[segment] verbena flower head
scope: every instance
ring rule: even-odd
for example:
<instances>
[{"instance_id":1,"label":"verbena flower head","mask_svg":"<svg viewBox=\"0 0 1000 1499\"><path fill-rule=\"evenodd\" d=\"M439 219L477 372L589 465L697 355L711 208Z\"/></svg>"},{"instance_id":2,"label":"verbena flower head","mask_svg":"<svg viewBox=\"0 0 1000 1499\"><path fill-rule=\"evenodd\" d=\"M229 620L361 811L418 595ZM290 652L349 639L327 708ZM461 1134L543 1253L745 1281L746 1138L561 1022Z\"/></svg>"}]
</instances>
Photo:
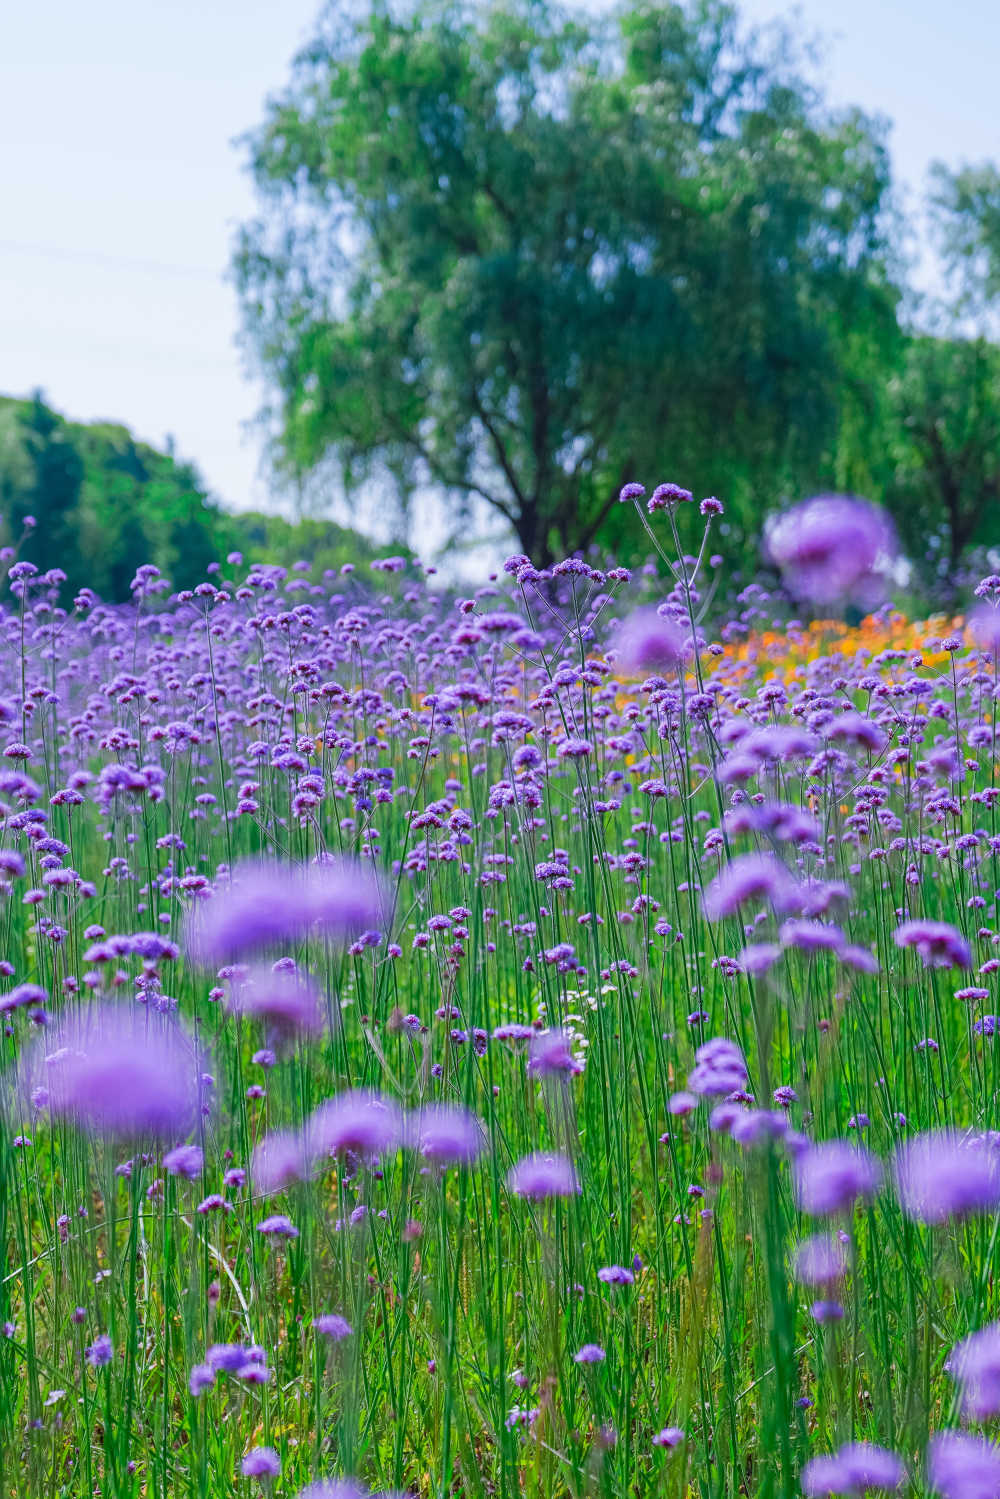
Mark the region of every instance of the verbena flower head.
<instances>
[{"instance_id":1,"label":"verbena flower head","mask_svg":"<svg viewBox=\"0 0 1000 1499\"><path fill-rule=\"evenodd\" d=\"M572 1050L572 1039L568 1033L560 1029L532 1033L529 1046L528 1072L539 1077L580 1073L583 1069Z\"/></svg>"},{"instance_id":2,"label":"verbena flower head","mask_svg":"<svg viewBox=\"0 0 1000 1499\"><path fill-rule=\"evenodd\" d=\"M870 604L880 583L880 575L891 565L895 552L895 537L890 521L878 507L856 496L829 494L809 499L777 518L767 536L767 548L791 593L816 605L828 605L848 599Z\"/></svg>"},{"instance_id":3,"label":"verbena flower head","mask_svg":"<svg viewBox=\"0 0 1000 1499\"><path fill-rule=\"evenodd\" d=\"M483 1154L487 1143L483 1126L476 1116L461 1106L432 1102L407 1118L404 1133L404 1142L433 1163L443 1165L458 1164L471 1165Z\"/></svg>"},{"instance_id":4,"label":"verbena flower head","mask_svg":"<svg viewBox=\"0 0 1000 1499\"><path fill-rule=\"evenodd\" d=\"M796 1280L806 1285L825 1286L835 1284L845 1277L848 1267L848 1247L833 1235L816 1235L802 1241L796 1248L793 1258L793 1271Z\"/></svg>"},{"instance_id":5,"label":"verbena flower head","mask_svg":"<svg viewBox=\"0 0 1000 1499\"><path fill-rule=\"evenodd\" d=\"M981 605L970 614L967 624L970 636L981 649L994 653L1000 650L1000 610L990 605Z\"/></svg>"},{"instance_id":6,"label":"verbena flower head","mask_svg":"<svg viewBox=\"0 0 1000 1499\"><path fill-rule=\"evenodd\" d=\"M815 1458L805 1464L801 1477L802 1492L811 1499L820 1499L827 1495L859 1495L874 1491L889 1493L898 1490L906 1480L906 1470L902 1460L894 1451L870 1443L847 1443L834 1454Z\"/></svg>"},{"instance_id":7,"label":"verbena flower head","mask_svg":"<svg viewBox=\"0 0 1000 1499\"><path fill-rule=\"evenodd\" d=\"M985 1140L964 1136L956 1130L939 1130L920 1134L899 1147L893 1159L893 1180L899 1203L906 1216L923 1223L934 1224L997 1210L1000 1205L1000 1163L995 1148Z\"/></svg>"},{"instance_id":8,"label":"verbena flower head","mask_svg":"<svg viewBox=\"0 0 1000 1499\"><path fill-rule=\"evenodd\" d=\"M647 509L651 515L659 510L673 509L679 504L694 502L692 492L672 482L658 484L647 502Z\"/></svg>"},{"instance_id":9,"label":"verbena flower head","mask_svg":"<svg viewBox=\"0 0 1000 1499\"><path fill-rule=\"evenodd\" d=\"M800 1210L811 1216L828 1216L848 1211L858 1199L867 1199L877 1193L883 1175L879 1162L865 1150L841 1140L831 1140L810 1147L793 1158L792 1170L796 1199Z\"/></svg>"},{"instance_id":10,"label":"verbena flower head","mask_svg":"<svg viewBox=\"0 0 1000 1499\"><path fill-rule=\"evenodd\" d=\"M385 1154L402 1142L403 1122L399 1109L391 1102L368 1090L351 1090L326 1101L315 1110L304 1126L303 1137L308 1155L313 1161L352 1153L365 1159Z\"/></svg>"},{"instance_id":11,"label":"verbena flower head","mask_svg":"<svg viewBox=\"0 0 1000 1499\"><path fill-rule=\"evenodd\" d=\"M321 1002L317 989L307 975L298 970L259 965L233 978L229 1007L232 1013L247 1016L261 1021L276 1046L300 1036L313 1035L320 1030L322 1022Z\"/></svg>"},{"instance_id":12,"label":"verbena flower head","mask_svg":"<svg viewBox=\"0 0 1000 1499\"><path fill-rule=\"evenodd\" d=\"M581 1192L574 1164L568 1158L560 1154L537 1152L520 1159L508 1173L508 1185L514 1194L532 1201L569 1197Z\"/></svg>"},{"instance_id":13,"label":"verbena flower head","mask_svg":"<svg viewBox=\"0 0 1000 1499\"><path fill-rule=\"evenodd\" d=\"M183 1177L189 1180L195 1180L201 1175L204 1164L204 1156L200 1147L193 1145L181 1145L165 1153L162 1164L168 1174Z\"/></svg>"},{"instance_id":14,"label":"verbena flower head","mask_svg":"<svg viewBox=\"0 0 1000 1499\"><path fill-rule=\"evenodd\" d=\"M345 1318L339 1314L333 1313L331 1314L322 1314L314 1318L312 1324L314 1331L334 1342L340 1342L352 1335L352 1327Z\"/></svg>"},{"instance_id":15,"label":"verbena flower head","mask_svg":"<svg viewBox=\"0 0 1000 1499\"><path fill-rule=\"evenodd\" d=\"M166 1140L187 1134L201 1110L205 1093L203 1075L204 1057L174 1017L147 1013L134 1017L125 1011L98 1006L68 1019L45 1037L48 1053L41 1068L33 1071L46 1091L50 1115L66 1119L90 1133L110 1140L149 1137Z\"/></svg>"},{"instance_id":16,"label":"verbena flower head","mask_svg":"<svg viewBox=\"0 0 1000 1499\"><path fill-rule=\"evenodd\" d=\"M313 1482L298 1490L295 1499L375 1499L363 1485L354 1478L323 1479Z\"/></svg>"},{"instance_id":17,"label":"verbena flower head","mask_svg":"<svg viewBox=\"0 0 1000 1499\"><path fill-rule=\"evenodd\" d=\"M190 958L206 966L216 966L276 947L288 947L314 929L330 939L345 942L379 925L383 904L373 869L351 860L330 859L307 867L248 861L234 869L231 881L210 898L197 901L186 926L185 943Z\"/></svg>"},{"instance_id":18,"label":"verbena flower head","mask_svg":"<svg viewBox=\"0 0 1000 1499\"><path fill-rule=\"evenodd\" d=\"M87 1361L94 1367L103 1367L109 1364L113 1357L113 1348L111 1339L108 1334L99 1334L86 1350Z\"/></svg>"},{"instance_id":19,"label":"verbena flower head","mask_svg":"<svg viewBox=\"0 0 1000 1499\"><path fill-rule=\"evenodd\" d=\"M244 1477L275 1477L281 1472L281 1462L275 1450L270 1447L257 1447L248 1452L241 1461L241 1472Z\"/></svg>"},{"instance_id":20,"label":"verbena flower head","mask_svg":"<svg viewBox=\"0 0 1000 1499\"><path fill-rule=\"evenodd\" d=\"M272 1238L295 1238L299 1236L299 1230L285 1214L275 1214L267 1217L257 1224L257 1232Z\"/></svg>"},{"instance_id":21,"label":"verbena flower head","mask_svg":"<svg viewBox=\"0 0 1000 1499\"><path fill-rule=\"evenodd\" d=\"M929 1440L926 1453L926 1474L928 1486L946 1499L996 1499L1000 1492L1000 1449L986 1438L955 1430L945 1430L935 1433Z\"/></svg>"},{"instance_id":22,"label":"verbena flower head","mask_svg":"<svg viewBox=\"0 0 1000 1499\"><path fill-rule=\"evenodd\" d=\"M311 1164L302 1138L298 1133L289 1131L277 1131L262 1138L255 1147L251 1159L251 1175L255 1189L266 1195L282 1191L295 1182L307 1179L311 1172Z\"/></svg>"},{"instance_id":23,"label":"verbena flower head","mask_svg":"<svg viewBox=\"0 0 1000 1499\"><path fill-rule=\"evenodd\" d=\"M723 1096L744 1090L748 1081L747 1067L742 1052L737 1044L728 1038L711 1038L698 1048L695 1055L696 1064L688 1079L688 1088L691 1093L700 1096Z\"/></svg>"},{"instance_id":24,"label":"verbena flower head","mask_svg":"<svg viewBox=\"0 0 1000 1499\"><path fill-rule=\"evenodd\" d=\"M703 892L702 903L705 915L709 921L718 921L735 914L750 901L768 903L781 915L801 910L802 898L800 886L782 863L772 854L750 853L736 857L716 875Z\"/></svg>"},{"instance_id":25,"label":"verbena flower head","mask_svg":"<svg viewBox=\"0 0 1000 1499\"><path fill-rule=\"evenodd\" d=\"M671 620L659 614L655 607L645 606L634 611L618 628L613 640L616 656L616 663L624 672L644 674L669 672L682 661L684 654L684 636L679 627Z\"/></svg>"},{"instance_id":26,"label":"verbena flower head","mask_svg":"<svg viewBox=\"0 0 1000 1499\"><path fill-rule=\"evenodd\" d=\"M919 954L925 967L956 967L967 969L972 966L972 955L969 943L959 931L948 923L928 920L911 920L900 925L894 933L894 941L898 947L913 947Z\"/></svg>"},{"instance_id":27,"label":"verbena flower head","mask_svg":"<svg viewBox=\"0 0 1000 1499\"><path fill-rule=\"evenodd\" d=\"M965 1419L981 1421L1000 1414L1000 1322L994 1322L973 1333L954 1346L944 1367L960 1389L962 1402L961 1409Z\"/></svg>"}]
</instances>

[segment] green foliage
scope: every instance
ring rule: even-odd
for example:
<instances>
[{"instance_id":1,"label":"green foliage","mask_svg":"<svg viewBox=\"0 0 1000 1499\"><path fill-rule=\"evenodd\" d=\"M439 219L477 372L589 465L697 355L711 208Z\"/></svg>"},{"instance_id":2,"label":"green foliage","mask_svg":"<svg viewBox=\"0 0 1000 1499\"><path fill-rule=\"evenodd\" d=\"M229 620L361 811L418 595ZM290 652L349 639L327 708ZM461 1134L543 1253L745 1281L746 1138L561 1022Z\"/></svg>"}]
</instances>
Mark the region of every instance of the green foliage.
<instances>
[{"instance_id":1,"label":"green foliage","mask_svg":"<svg viewBox=\"0 0 1000 1499\"><path fill-rule=\"evenodd\" d=\"M838 425L865 427L867 394L898 338L882 208L889 176L881 127L856 111L830 115L798 75L788 44L743 35L728 5L639 4L602 23L532 0L475 8L430 2L399 16L381 3L356 22L330 12L249 146L262 215L245 227L236 263L249 337L277 391L280 461L299 474L333 456L348 486L375 469L390 474L403 503L417 482L430 480L451 492L458 529L474 496L499 510L538 561L600 540L627 551L614 506L622 482L675 477L727 496L729 550L743 547L777 493L834 477Z\"/></svg>"},{"instance_id":2,"label":"green foliage","mask_svg":"<svg viewBox=\"0 0 1000 1499\"><path fill-rule=\"evenodd\" d=\"M959 276L968 305L979 311L1000 299L1000 168L989 162L953 171L938 162L932 170L932 203L944 251L951 269Z\"/></svg>"},{"instance_id":3,"label":"green foliage","mask_svg":"<svg viewBox=\"0 0 1000 1499\"><path fill-rule=\"evenodd\" d=\"M297 562L309 561L312 576L316 577L329 570L339 572L347 563L359 567L388 552L390 548L378 547L350 528L324 518L306 517L294 522L280 516L251 511L232 518L238 523L239 545L248 559L269 562L292 570ZM401 555L409 555L406 547L391 549Z\"/></svg>"},{"instance_id":4,"label":"green foliage","mask_svg":"<svg viewBox=\"0 0 1000 1499\"><path fill-rule=\"evenodd\" d=\"M1000 542L1000 349L985 339L914 337L907 343L901 371L889 386L895 423L894 470L885 498L897 521L904 545L923 582L933 588L955 581L962 556L970 546Z\"/></svg>"},{"instance_id":5,"label":"green foliage","mask_svg":"<svg viewBox=\"0 0 1000 1499\"><path fill-rule=\"evenodd\" d=\"M237 542L236 523L208 499L194 467L135 439L126 427L104 423L84 424L69 422L49 408L38 393L27 402L0 397L0 508L5 542L42 568L58 565L67 575L67 593L86 585L104 599L127 599L131 580L140 564L154 562L178 588L194 585L204 577L207 564ZM34 517L36 525L25 531L25 517Z\"/></svg>"},{"instance_id":6,"label":"green foliage","mask_svg":"<svg viewBox=\"0 0 1000 1499\"><path fill-rule=\"evenodd\" d=\"M64 420L37 394L26 402L0 396L0 541L43 569L58 566L67 574L66 597L85 585L109 602L127 599L132 578L141 564L153 562L177 589L192 587L205 578L207 567L235 550L248 559L291 565L299 559L308 560L317 571L370 560L380 551L348 528L323 520L291 521L258 513L228 514L209 498L194 466L136 439L126 427L107 423L80 424Z\"/></svg>"}]
</instances>

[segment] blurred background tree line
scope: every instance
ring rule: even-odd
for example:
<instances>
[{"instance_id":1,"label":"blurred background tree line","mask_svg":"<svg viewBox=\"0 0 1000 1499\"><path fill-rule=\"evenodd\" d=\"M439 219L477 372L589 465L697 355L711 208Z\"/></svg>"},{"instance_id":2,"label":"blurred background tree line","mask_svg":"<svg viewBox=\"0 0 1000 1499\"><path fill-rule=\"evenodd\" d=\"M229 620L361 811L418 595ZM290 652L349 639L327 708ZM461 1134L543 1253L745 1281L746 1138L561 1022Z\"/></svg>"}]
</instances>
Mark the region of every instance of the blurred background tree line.
<instances>
[{"instance_id":1,"label":"blurred background tree line","mask_svg":"<svg viewBox=\"0 0 1000 1499\"><path fill-rule=\"evenodd\" d=\"M491 513L537 563L598 544L627 562L646 549L615 502L623 482L673 480L726 503L716 549L752 574L767 513L825 487L877 498L894 516L920 594L947 599L1000 540L1000 348L993 337L1000 298L1000 176L995 167L935 168L928 197L950 300L918 298L909 284L909 226L894 200L884 121L826 106L786 29L752 33L724 3L627 3L602 18L541 0L373 2L363 11L332 3L247 146L261 212L242 229L234 263L249 350L274 395L264 416L275 476L320 506L356 518L359 493L393 505L401 536L411 498L424 487L443 493L453 537L466 536ZM32 514L38 522L22 552L73 570L106 597L123 597L137 562L153 560L181 587L229 549L289 562L301 554L334 566L373 550L334 522L225 513L204 497L195 469L109 425L78 426L56 417L40 400L0 404L0 507L9 543Z\"/></svg>"}]
</instances>

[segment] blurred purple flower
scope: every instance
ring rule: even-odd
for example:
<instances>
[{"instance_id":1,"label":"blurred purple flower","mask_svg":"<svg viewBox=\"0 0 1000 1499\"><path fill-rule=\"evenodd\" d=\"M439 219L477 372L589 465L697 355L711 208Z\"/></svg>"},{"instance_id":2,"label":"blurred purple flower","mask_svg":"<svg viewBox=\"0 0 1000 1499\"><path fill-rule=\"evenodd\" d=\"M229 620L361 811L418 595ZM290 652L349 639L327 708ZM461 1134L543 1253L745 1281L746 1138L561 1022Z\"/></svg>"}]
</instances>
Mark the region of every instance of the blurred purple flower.
<instances>
[{"instance_id":1,"label":"blurred purple flower","mask_svg":"<svg viewBox=\"0 0 1000 1499\"><path fill-rule=\"evenodd\" d=\"M719 921L734 914L748 902L767 902L781 915L801 909L802 895L799 885L783 864L772 854L750 853L736 857L716 875L703 892L702 903L705 915L709 921Z\"/></svg>"},{"instance_id":2,"label":"blurred purple flower","mask_svg":"<svg viewBox=\"0 0 1000 1499\"><path fill-rule=\"evenodd\" d=\"M796 1247L793 1258L793 1271L795 1279L804 1284L818 1286L827 1286L842 1280L847 1272L848 1260L847 1247L838 1239L829 1235L816 1235L804 1240Z\"/></svg>"},{"instance_id":3,"label":"blurred purple flower","mask_svg":"<svg viewBox=\"0 0 1000 1499\"><path fill-rule=\"evenodd\" d=\"M881 1183L882 1171L879 1162L866 1151L849 1143L835 1139L812 1146L795 1157L792 1168L796 1199L800 1210L811 1216L828 1216L849 1210L858 1198L866 1199L874 1195Z\"/></svg>"},{"instance_id":4,"label":"blurred purple flower","mask_svg":"<svg viewBox=\"0 0 1000 1499\"><path fill-rule=\"evenodd\" d=\"M51 1115L67 1118L92 1134L112 1139L146 1136L163 1139L186 1134L197 1116L204 1091L203 1062L187 1033L172 1019L149 1013L132 1018L127 1012L99 1006L70 1017L45 1040L49 1048L44 1075Z\"/></svg>"},{"instance_id":5,"label":"blurred purple flower","mask_svg":"<svg viewBox=\"0 0 1000 1499\"><path fill-rule=\"evenodd\" d=\"M671 670L684 659L684 637L679 627L658 613L656 607L646 606L634 611L619 627L613 639L616 665L626 672L641 674L659 673Z\"/></svg>"},{"instance_id":6,"label":"blurred purple flower","mask_svg":"<svg viewBox=\"0 0 1000 1499\"><path fill-rule=\"evenodd\" d=\"M241 1461L241 1472L244 1477L275 1477L281 1472L281 1463L278 1455L272 1447L258 1447L249 1451Z\"/></svg>"},{"instance_id":7,"label":"blurred purple flower","mask_svg":"<svg viewBox=\"0 0 1000 1499\"><path fill-rule=\"evenodd\" d=\"M345 942L380 924L383 903L373 869L359 863L331 858L307 867L257 861L237 866L229 883L219 888L211 898L198 901L186 925L185 944L190 958L209 967L277 946L286 946L307 936L314 927L335 941Z\"/></svg>"},{"instance_id":8,"label":"blurred purple flower","mask_svg":"<svg viewBox=\"0 0 1000 1499\"><path fill-rule=\"evenodd\" d=\"M966 969L972 967L972 955L969 943L959 931L948 923L925 920L911 920L900 925L894 933L894 942L901 948L913 946L919 954L925 967L958 967Z\"/></svg>"},{"instance_id":9,"label":"blurred purple flower","mask_svg":"<svg viewBox=\"0 0 1000 1499\"><path fill-rule=\"evenodd\" d=\"M849 599L870 606L874 589L879 583L879 573L890 567L895 551L895 537L890 521L880 509L866 500L850 495L825 494L805 501L778 517L767 532L766 545L771 558L781 570L784 581L793 594L816 605L827 605Z\"/></svg>"},{"instance_id":10,"label":"blurred purple flower","mask_svg":"<svg viewBox=\"0 0 1000 1499\"><path fill-rule=\"evenodd\" d=\"M931 1435L926 1452L926 1471L928 1486L946 1499L997 1499L1000 1494L1000 1448L983 1437L954 1430L944 1430Z\"/></svg>"},{"instance_id":11,"label":"blurred purple flower","mask_svg":"<svg viewBox=\"0 0 1000 1499\"><path fill-rule=\"evenodd\" d=\"M430 1161L439 1164L474 1164L486 1147L486 1138L482 1124L474 1114L464 1108L443 1103L430 1103L408 1117L404 1129L404 1142Z\"/></svg>"},{"instance_id":12,"label":"blurred purple flower","mask_svg":"<svg viewBox=\"0 0 1000 1499\"><path fill-rule=\"evenodd\" d=\"M534 1201L574 1196L581 1191L573 1163L564 1155L536 1152L520 1159L508 1173L508 1186L515 1195Z\"/></svg>"},{"instance_id":13,"label":"blurred purple flower","mask_svg":"<svg viewBox=\"0 0 1000 1499\"><path fill-rule=\"evenodd\" d=\"M892 1167L895 1189L903 1212L907 1217L928 1224L936 1224L981 1213L994 1212L1000 1205L1000 1164L995 1149L985 1141L964 1136L957 1131L946 1129L919 1134L896 1149Z\"/></svg>"}]
</instances>

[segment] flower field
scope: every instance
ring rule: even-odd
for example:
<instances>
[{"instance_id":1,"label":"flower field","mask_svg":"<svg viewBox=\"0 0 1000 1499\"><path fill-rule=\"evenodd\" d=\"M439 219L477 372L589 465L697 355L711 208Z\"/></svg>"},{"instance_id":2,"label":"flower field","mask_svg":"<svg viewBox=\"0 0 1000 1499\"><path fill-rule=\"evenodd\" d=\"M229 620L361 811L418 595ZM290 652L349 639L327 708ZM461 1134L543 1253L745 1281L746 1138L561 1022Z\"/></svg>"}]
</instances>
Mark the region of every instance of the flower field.
<instances>
[{"instance_id":1,"label":"flower field","mask_svg":"<svg viewBox=\"0 0 1000 1499\"><path fill-rule=\"evenodd\" d=\"M858 501L807 507L773 547L791 593L832 618L774 625L761 588L748 588L730 615L708 609L712 499L699 557L680 557L675 516L685 490L623 491L670 570L660 584L572 559L542 574L520 556L471 598L454 598L417 564L383 560L369 576L242 566L236 553L193 592L174 596L153 568L139 569L132 607L56 603L60 578L14 561L0 615L0 889L4 1122L0 1142L0 1496L447 1495L756 1496L936 1492L948 1499L1000 1497L1000 1453L989 1436L1000 1407L998 1001L1000 938L995 716L1000 578L985 579L968 619L911 624L885 608L851 629L835 620L842 600L863 600L888 540Z\"/></svg>"}]
</instances>

